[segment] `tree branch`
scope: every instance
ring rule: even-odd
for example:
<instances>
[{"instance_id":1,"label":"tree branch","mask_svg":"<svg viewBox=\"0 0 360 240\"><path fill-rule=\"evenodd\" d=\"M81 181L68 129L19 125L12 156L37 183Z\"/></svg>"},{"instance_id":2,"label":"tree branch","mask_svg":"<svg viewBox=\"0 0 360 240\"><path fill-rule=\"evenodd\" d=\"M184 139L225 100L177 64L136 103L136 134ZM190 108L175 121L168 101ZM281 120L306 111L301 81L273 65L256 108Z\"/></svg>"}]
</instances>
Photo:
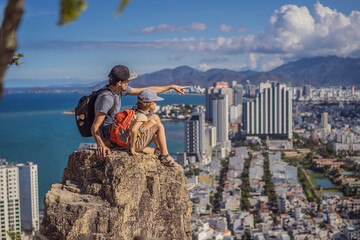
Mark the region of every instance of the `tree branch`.
<instances>
[{"instance_id":1,"label":"tree branch","mask_svg":"<svg viewBox=\"0 0 360 240\"><path fill-rule=\"evenodd\" d=\"M8 0L2 24L0 31L0 100L3 94L3 88L5 75L8 65L12 58L17 48L16 33L24 11L25 0Z\"/></svg>"}]
</instances>

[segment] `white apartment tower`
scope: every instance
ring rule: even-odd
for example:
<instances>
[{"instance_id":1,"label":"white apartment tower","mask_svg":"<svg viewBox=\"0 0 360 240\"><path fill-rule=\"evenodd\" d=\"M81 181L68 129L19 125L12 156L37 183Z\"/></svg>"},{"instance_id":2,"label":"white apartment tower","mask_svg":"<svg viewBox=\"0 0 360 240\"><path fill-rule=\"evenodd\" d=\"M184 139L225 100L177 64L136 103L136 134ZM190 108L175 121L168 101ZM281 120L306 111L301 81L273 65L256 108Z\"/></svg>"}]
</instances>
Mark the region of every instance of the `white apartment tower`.
<instances>
[{"instance_id":1,"label":"white apartment tower","mask_svg":"<svg viewBox=\"0 0 360 240\"><path fill-rule=\"evenodd\" d=\"M1 239L7 239L7 231L15 233L21 235L20 209L19 186L19 171L17 167L13 164L8 165L8 163L2 158L0 169L0 233Z\"/></svg>"},{"instance_id":2,"label":"white apartment tower","mask_svg":"<svg viewBox=\"0 0 360 240\"><path fill-rule=\"evenodd\" d=\"M234 105L230 106L229 113L230 111L230 122L241 122L242 120L242 106L243 108L242 104L238 104L240 105Z\"/></svg>"},{"instance_id":3,"label":"white apartment tower","mask_svg":"<svg viewBox=\"0 0 360 240\"><path fill-rule=\"evenodd\" d=\"M275 138L285 138L292 139L292 93L291 88L287 88L285 84L276 84L262 83L260 85L260 89L259 93L255 99L247 102L243 103L243 128L247 135L258 136L264 137L269 136Z\"/></svg>"},{"instance_id":4,"label":"white apartment tower","mask_svg":"<svg viewBox=\"0 0 360 240\"><path fill-rule=\"evenodd\" d=\"M233 95L233 89L228 87L228 83L226 82L217 82L211 87L207 89L206 90L206 95L205 93L206 101L205 105L206 107L206 111L205 116L206 120L214 121L213 120L213 98L218 96L219 95L228 95L228 106L234 105L233 104L233 100L234 102Z\"/></svg>"},{"instance_id":5,"label":"white apartment tower","mask_svg":"<svg viewBox=\"0 0 360 240\"><path fill-rule=\"evenodd\" d=\"M217 143L223 143L228 142L228 137L229 115L229 110L228 95L219 95L215 97L214 96L212 105L213 107L213 117L212 115L213 122L213 126L216 127L216 139Z\"/></svg>"},{"instance_id":6,"label":"white apartment tower","mask_svg":"<svg viewBox=\"0 0 360 240\"><path fill-rule=\"evenodd\" d=\"M325 133L329 132L328 131L328 114L327 112L323 112L321 115L321 128L324 129Z\"/></svg>"},{"instance_id":7,"label":"white apartment tower","mask_svg":"<svg viewBox=\"0 0 360 240\"><path fill-rule=\"evenodd\" d=\"M21 211L21 224L24 229L30 231L39 231L39 210L38 187L38 169L37 165L30 162L23 164L18 164L19 172L20 195Z\"/></svg>"},{"instance_id":8,"label":"white apartment tower","mask_svg":"<svg viewBox=\"0 0 360 240\"><path fill-rule=\"evenodd\" d=\"M188 119L185 124L185 152L186 152L188 156L196 156L197 160L197 161L201 161L203 154L204 156L205 150L204 144L205 130L205 116L203 108L196 108L189 118Z\"/></svg>"},{"instance_id":9,"label":"white apartment tower","mask_svg":"<svg viewBox=\"0 0 360 240\"><path fill-rule=\"evenodd\" d=\"M212 150L216 145L216 128L213 126L206 126L205 129L205 142L204 140L205 146L205 153L206 157L210 157L211 159L212 154Z\"/></svg>"}]
</instances>

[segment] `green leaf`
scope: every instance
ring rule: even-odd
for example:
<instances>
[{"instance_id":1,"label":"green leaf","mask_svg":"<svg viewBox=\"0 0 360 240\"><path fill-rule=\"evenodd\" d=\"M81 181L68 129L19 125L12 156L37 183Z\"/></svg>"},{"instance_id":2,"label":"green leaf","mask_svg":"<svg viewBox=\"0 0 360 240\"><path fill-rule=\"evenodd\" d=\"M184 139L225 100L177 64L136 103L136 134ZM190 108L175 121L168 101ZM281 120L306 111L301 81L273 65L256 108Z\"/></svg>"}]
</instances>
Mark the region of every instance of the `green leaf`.
<instances>
[{"instance_id":1,"label":"green leaf","mask_svg":"<svg viewBox=\"0 0 360 240\"><path fill-rule=\"evenodd\" d=\"M60 18L58 24L59 25L64 25L69 23L77 19L84 10L86 10L88 4L83 0L61 0L61 7Z\"/></svg>"},{"instance_id":2,"label":"green leaf","mask_svg":"<svg viewBox=\"0 0 360 240\"><path fill-rule=\"evenodd\" d=\"M119 6L117 11L116 14L117 17L121 15L125 8L130 4L131 0L122 0L120 5Z\"/></svg>"}]
</instances>

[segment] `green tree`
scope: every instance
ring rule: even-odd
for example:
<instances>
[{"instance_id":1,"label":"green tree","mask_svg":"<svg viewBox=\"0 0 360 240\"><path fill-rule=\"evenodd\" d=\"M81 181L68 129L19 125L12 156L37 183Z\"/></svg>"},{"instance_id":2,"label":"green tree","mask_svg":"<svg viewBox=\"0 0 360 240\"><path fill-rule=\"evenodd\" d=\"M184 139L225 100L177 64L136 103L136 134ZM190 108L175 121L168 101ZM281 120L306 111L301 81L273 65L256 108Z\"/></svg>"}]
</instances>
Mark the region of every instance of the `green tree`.
<instances>
[{"instance_id":1,"label":"green tree","mask_svg":"<svg viewBox=\"0 0 360 240\"><path fill-rule=\"evenodd\" d=\"M21 240L21 236L20 233L10 232L12 231L7 231L7 235L13 240Z\"/></svg>"},{"instance_id":2,"label":"green tree","mask_svg":"<svg viewBox=\"0 0 360 240\"><path fill-rule=\"evenodd\" d=\"M319 226L320 228L325 229L326 227L326 223L324 222L320 223Z\"/></svg>"},{"instance_id":3,"label":"green tree","mask_svg":"<svg viewBox=\"0 0 360 240\"><path fill-rule=\"evenodd\" d=\"M251 233L248 231L246 231L242 238L244 240L250 240L251 238Z\"/></svg>"}]
</instances>

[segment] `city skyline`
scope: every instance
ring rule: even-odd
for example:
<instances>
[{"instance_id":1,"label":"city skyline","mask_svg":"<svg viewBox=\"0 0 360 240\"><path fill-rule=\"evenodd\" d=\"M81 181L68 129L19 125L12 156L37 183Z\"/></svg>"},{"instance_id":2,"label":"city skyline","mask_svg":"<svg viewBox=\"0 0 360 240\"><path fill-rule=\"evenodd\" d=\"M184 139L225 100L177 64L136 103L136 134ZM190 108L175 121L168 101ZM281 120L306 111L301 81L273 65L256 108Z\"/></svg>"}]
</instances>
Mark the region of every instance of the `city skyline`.
<instances>
[{"instance_id":1,"label":"city skyline","mask_svg":"<svg viewBox=\"0 0 360 240\"><path fill-rule=\"evenodd\" d=\"M10 68L6 76L5 87L14 79L58 80L64 82L84 82L105 80L109 70L113 65L123 63L139 74L149 73L160 69L186 65L202 70L213 68L226 68L236 70L268 70L284 63L304 57L331 55L346 57L358 57L360 35L358 29L360 25L358 21L360 3L352 1L328 1L324 2L282 1L271 2L262 0L244 3L233 1L225 4L215 1L178 2L159 1L154 2L134 1L127 7L120 18L113 17L119 1L112 1L106 4L90 2L88 8L75 22L63 27L57 26L59 6L57 2L38 3L34 2L27 2L25 15L18 32L19 40L19 52L25 55L19 68L15 67ZM3 11L5 5L3 2L0 7Z\"/></svg>"}]
</instances>

